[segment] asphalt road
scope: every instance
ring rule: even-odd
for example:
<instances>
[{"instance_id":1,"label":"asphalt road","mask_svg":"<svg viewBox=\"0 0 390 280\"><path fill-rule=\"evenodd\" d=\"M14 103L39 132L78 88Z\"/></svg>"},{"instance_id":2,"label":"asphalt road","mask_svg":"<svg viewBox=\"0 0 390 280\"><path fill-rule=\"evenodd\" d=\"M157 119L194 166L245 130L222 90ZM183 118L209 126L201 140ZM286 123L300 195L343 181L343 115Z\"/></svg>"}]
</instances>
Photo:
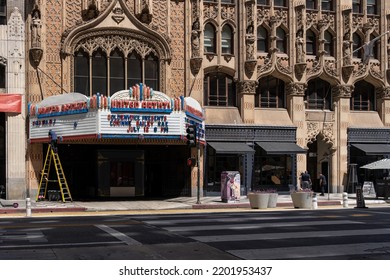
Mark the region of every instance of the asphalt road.
<instances>
[{"instance_id":1,"label":"asphalt road","mask_svg":"<svg viewBox=\"0 0 390 280\"><path fill-rule=\"evenodd\" d=\"M382 208L323 210L273 211L245 212L175 214L167 215L123 215L101 216L63 217L0 218L0 260L122 260L126 259L139 260L225 260L244 259L287 260L291 259L302 260L358 260L362 259L379 260L390 260L390 208Z\"/></svg>"}]
</instances>

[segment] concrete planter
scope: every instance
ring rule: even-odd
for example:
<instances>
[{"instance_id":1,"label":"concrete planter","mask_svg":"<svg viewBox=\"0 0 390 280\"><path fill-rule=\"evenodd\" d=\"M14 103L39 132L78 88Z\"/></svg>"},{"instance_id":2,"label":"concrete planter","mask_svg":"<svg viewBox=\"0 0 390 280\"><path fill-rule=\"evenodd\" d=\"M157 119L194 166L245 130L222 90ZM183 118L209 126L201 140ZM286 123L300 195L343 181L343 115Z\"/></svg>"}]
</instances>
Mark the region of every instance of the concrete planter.
<instances>
[{"instance_id":1,"label":"concrete planter","mask_svg":"<svg viewBox=\"0 0 390 280\"><path fill-rule=\"evenodd\" d=\"M278 197L278 193L269 193L268 209L269 208L275 208L277 205Z\"/></svg>"},{"instance_id":2,"label":"concrete planter","mask_svg":"<svg viewBox=\"0 0 390 280\"><path fill-rule=\"evenodd\" d=\"M293 201L294 208L304 208L311 209L312 207L312 192L293 192L295 193L291 193L292 203Z\"/></svg>"},{"instance_id":3,"label":"concrete planter","mask_svg":"<svg viewBox=\"0 0 390 280\"><path fill-rule=\"evenodd\" d=\"M268 207L268 203L270 195L269 193L250 193L249 192L248 197L250 203L250 207L253 209L265 209Z\"/></svg>"}]
</instances>

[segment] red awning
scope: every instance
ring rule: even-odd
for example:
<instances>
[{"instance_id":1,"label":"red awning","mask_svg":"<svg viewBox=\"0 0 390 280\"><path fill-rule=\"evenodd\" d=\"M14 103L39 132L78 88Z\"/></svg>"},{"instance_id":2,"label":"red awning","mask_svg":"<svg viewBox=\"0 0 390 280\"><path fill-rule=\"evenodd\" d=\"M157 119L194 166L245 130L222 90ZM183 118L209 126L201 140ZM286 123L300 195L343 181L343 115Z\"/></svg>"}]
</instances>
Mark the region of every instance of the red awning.
<instances>
[{"instance_id":1,"label":"red awning","mask_svg":"<svg viewBox=\"0 0 390 280\"><path fill-rule=\"evenodd\" d=\"M22 95L20 94L0 94L0 112L20 113L21 113Z\"/></svg>"}]
</instances>

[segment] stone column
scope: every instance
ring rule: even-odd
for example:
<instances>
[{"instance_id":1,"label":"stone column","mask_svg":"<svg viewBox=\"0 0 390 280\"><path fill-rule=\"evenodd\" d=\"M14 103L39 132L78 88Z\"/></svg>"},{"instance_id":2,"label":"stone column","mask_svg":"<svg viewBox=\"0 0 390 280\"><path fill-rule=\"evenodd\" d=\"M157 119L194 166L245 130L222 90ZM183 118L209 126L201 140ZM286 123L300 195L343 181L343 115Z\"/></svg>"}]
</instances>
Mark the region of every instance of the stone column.
<instances>
[{"instance_id":1,"label":"stone column","mask_svg":"<svg viewBox=\"0 0 390 280\"><path fill-rule=\"evenodd\" d=\"M378 103L378 112L382 121L384 125L384 126L389 127L390 125L390 87L385 87L383 88L379 88L377 91L377 96L379 96Z\"/></svg>"},{"instance_id":2,"label":"stone column","mask_svg":"<svg viewBox=\"0 0 390 280\"><path fill-rule=\"evenodd\" d=\"M15 7L12 11L7 27L8 37L7 47L8 51L8 65L6 78L8 82L7 88L9 93L15 93L22 94L22 110L21 114L11 113L6 113L6 175L7 199L19 199L26 196L26 164L25 160L26 156L26 145L25 120L26 116L25 83L25 30L23 18L20 10Z\"/></svg>"},{"instance_id":3,"label":"stone column","mask_svg":"<svg viewBox=\"0 0 390 280\"><path fill-rule=\"evenodd\" d=\"M348 136L347 131L349 124L350 100L353 89L353 85L338 85L332 89L333 98L334 102L335 120L335 152L332 158L332 174L335 174L331 179L332 192L342 193L347 182L348 166L347 159L348 161Z\"/></svg>"},{"instance_id":4,"label":"stone column","mask_svg":"<svg viewBox=\"0 0 390 280\"><path fill-rule=\"evenodd\" d=\"M240 109L242 118L244 123L249 124L254 124L254 110L256 89L258 82L256 81L242 81L238 83L238 94L240 98L241 102L241 107Z\"/></svg>"},{"instance_id":5,"label":"stone column","mask_svg":"<svg viewBox=\"0 0 390 280\"><path fill-rule=\"evenodd\" d=\"M296 136L297 140L297 145L303 148L307 148L306 137L305 107L304 104L304 96L306 85L302 83L292 83L294 82L288 84L286 88L287 102L287 109L290 117L293 123L297 128ZM307 169L307 154L298 154L296 158L297 158L297 167L296 174L297 178L299 178L299 174ZM295 181L299 184L299 180Z\"/></svg>"}]
</instances>

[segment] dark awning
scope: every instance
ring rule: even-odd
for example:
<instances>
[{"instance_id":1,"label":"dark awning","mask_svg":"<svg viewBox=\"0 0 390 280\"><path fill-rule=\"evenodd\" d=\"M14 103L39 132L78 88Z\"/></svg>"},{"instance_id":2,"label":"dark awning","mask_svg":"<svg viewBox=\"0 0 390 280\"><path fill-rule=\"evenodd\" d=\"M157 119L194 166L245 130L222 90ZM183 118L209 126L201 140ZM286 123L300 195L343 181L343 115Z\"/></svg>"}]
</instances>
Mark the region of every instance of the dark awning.
<instances>
[{"instance_id":1,"label":"dark awning","mask_svg":"<svg viewBox=\"0 0 390 280\"><path fill-rule=\"evenodd\" d=\"M382 144L378 143L376 144L352 144L354 147L364 152L365 152L366 155L379 155L390 154L390 145L388 144Z\"/></svg>"},{"instance_id":2,"label":"dark awning","mask_svg":"<svg viewBox=\"0 0 390 280\"><path fill-rule=\"evenodd\" d=\"M207 142L207 144L211 146L217 153L234 154L253 153L255 152L252 148L247 145L248 144L237 142Z\"/></svg>"},{"instance_id":3,"label":"dark awning","mask_svg":"<svg viewBox=\"0 0 390 280\"><path fill-rule=\"evenodd\" d=\"M307 151L296 144L291 142L256 142L256 144L264 150L268 154L289 154L306 153Z\"/></svg>"}]
</instances>

